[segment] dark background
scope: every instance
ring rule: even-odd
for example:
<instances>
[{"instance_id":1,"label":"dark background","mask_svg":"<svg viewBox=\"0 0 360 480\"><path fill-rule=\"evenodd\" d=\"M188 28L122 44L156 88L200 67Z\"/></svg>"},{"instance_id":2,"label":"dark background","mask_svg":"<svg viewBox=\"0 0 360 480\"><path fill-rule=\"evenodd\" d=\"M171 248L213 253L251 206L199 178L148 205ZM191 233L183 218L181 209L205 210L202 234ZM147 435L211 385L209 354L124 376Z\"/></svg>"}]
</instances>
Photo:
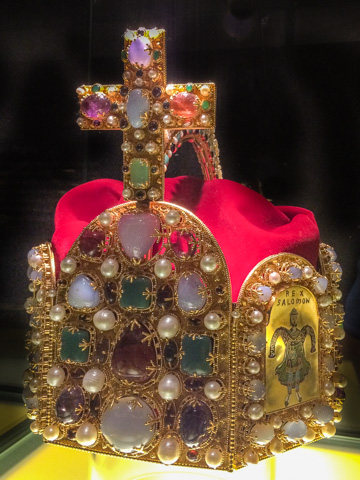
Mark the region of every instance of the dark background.
<instances>
[{"instance_id":1,"label":"dark background","mask_svg":"<svg viewBox=\"0 0 360 480\"><path fill-rule=\"evenodd\" d=\"M356 279L360 245L359 193L360 117L360 1L276 1L224 0L140 1L136 0L16 1L2 0L0 19L0 98L1 220L0 383L7 389L18 390L25 357L23 341L28 319L23 307L28 291L26 254L31 247L52 238L55 206L60 197L73 186L98 178L121 178L121 132L81 132L76 124L78 107L75 88L84 83L122 83L123 66L120 55L123 44L123 31L141 26L165 28L167 32L167 62L169 83L214 81L217 85L217 136L220 147L224 177L246 184L258 190L277 205L296 205L310 209L315 213L323 240L335 247L344 270L342 288L346 297ZM201 173L193 158L186 149L170 164L169 175Z\"/></svg>"}]
</instances>

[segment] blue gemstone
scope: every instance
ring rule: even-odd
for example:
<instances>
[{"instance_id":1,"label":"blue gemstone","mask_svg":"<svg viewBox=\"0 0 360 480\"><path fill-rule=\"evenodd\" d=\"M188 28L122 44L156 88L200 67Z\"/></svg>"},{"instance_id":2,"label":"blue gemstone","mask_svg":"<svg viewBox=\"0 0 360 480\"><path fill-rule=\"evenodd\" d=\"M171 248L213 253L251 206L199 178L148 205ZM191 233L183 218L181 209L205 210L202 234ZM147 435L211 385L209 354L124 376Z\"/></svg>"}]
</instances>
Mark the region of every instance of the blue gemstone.
<instances>
[{"instance_id":1,"label":"blue gemstone","mask_svg":"<svg viewBox=\"0 0 360 480\"><path fill-rule=\"evenodd\" d=\"M127 107L127 114L130 124L135 128L140 128L146 124L146 119L148 116L150 108L149 100L145 90L139 89L133 89L128 96Z\"/></svg>"},{"instance_id":2,"label":"blue gemstone","mask_svg":"<svg viewBox=\"0 0 360 480\"><path fill-rule=\"evenodd\" d=\"M100 295L99 291L95 287L93 281L85 275L81 274L81 275L76 276L74 280L70 286L68 293L68 301L71 306L75 308L93 308L100 304Z\"/></svg>"}]
</instances>

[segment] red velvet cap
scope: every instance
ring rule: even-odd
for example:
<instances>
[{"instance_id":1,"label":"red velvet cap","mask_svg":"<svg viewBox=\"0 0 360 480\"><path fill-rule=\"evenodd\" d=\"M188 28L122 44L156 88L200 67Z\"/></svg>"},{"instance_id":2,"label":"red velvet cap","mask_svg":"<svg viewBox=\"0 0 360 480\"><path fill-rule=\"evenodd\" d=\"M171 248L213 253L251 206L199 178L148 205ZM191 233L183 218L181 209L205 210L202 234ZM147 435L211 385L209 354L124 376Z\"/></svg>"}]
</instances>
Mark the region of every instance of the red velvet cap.
<instances>
[{"instance_id":1,"label":"red velvet cap","mask_svg":"<svg viewBox=\"0 0 360 480\"><path fill-rule=\"evenodd\" d=\"M232 302L236 301L243 281L256 264L268 256L284 252L294 253L305 258L315 266L317 261L319 244L319 231L313 214L308 210L297 207L276 207L259 194L233 181L217 179L205 182L201 179L192 177L179 177L165 179L165 201L184 207L196 215L212 232L224 253L229 270L232 286ZM66 256L72 245L83 229L98 215L108 208L124 203L121 193L123 188L122 181L103 179L86 183L67 192L59 201L55 215L55 231L52 241L57 263Z\"/></svg>"}]
</instances>

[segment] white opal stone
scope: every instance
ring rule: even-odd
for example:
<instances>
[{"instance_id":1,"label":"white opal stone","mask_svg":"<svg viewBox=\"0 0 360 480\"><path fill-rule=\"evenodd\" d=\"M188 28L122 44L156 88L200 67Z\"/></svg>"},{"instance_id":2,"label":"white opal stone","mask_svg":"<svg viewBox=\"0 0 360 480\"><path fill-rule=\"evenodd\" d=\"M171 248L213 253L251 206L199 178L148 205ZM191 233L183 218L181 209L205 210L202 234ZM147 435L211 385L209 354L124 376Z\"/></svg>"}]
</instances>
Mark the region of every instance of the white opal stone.
<instances>
[{"instance_id":1,"label":"white opal stone","mask_svg":"<svg viewBox=\"0 0 360 480\"><path fill-rule=\"evenodd\" d=\"M69 288L68 295L68 301L71 306L75 308L93 308L97 306L100 302L100 293L95 288L93 280L85 275L81 274L76 276L74 280L71 284Z\"/></svg>"},{"instance_id":2,"label":"white opal stone","mask_svg":"<svg viewBox=\"0 0 360 480\"><path fill-rule=\"evenodd\" d=\"M206 303L207 297L200 289L204 288L204 284L201 278L197 273L193 272L194 273L189 273L183 274L180 278L178 285L178 304L183 310L187 312L191 312L202 309Z\"/></svg>"},{"instance_id":3,"label":"white opal stone","mask_svg":"<svg viewBox=\"0 0 360 480\"><path fill-rule=\"evenodd\" d=\"M248 397L252 400L256 401L260 400L264 397L266 392L266 388L264 384L261 380L256 379L249 381L249 392Z\"/></svg>"},{"instance_id":4,"label":"white opal stone","mask_svg":"<svg viewBox=\"0 0 360 480\"><path fill-rule=\"evenodd\" d=\"M178 332L180 327L180 323L179 319L175 315L169 314L168 314L160 318L157 328L157 330L161 338L173 338Z\"/></svg>"},{"instance_id":5,"label":"white opal stone","mask_svg":"<svg viewBox=\"0 0 360 480\"><path fill-rule=\"evenodd\" d=\"M210 448L206 451L205 460L206 462L209 467L215 469L222 464L222 453L219 449L215 448Z\"/></svg>"},{"instance_id":6,"label":"white opal stone","mask_svg":"<svg viewBox=\"0 0 360 480\"><path fill-rule=\"evenodd\" d=\"M260 333L255 333L248 336L248 341L251 345L252 351L255 353L259 353L263 351L266 345L266 339L264 335Z\"/></svg>"},{"instance_id":7,"label":"white opal stone","mask_svg":"<svg viewBox=\"0 0 360 480\"><path fill-rule=\"evenodd\" d=\"M285 424L283 430L287 437L291 440L295 440L303 438L306 435L308 427L307 426L302 420L297 420L299 421L288 422Z\"/></svg>"},{"instance_id":8,"label":"white opal stone","mask_svg":"<svg viewBox=\"0 0 360 480\"><path fill-rule=\"evenodd\" d=\"M133 258L142 259L156 241L156 231L160 232L160 221L158 217L150 213L134 213L123 215L120 219L118 225L118 235L122 246L127 256Z\"/></svg>"},{"instance_id":9,"label":"white opal stone","mask_svg":"<svg viewBox=\"0 0 360 480\"><path fill-rule=\"evenodd\" d=\"M88 422L81 424L76 433L76 440L80 445L84 446L88 446L92 445L96 442L98 434L97 428L92 424L89 422Z\"/></svg>"},{"instance_id":10,"label":"white opal stone","mask_svg":"<svg viewBox=\"0 0 360 480\"><path fill-rule=\"evenodd\" d=\"M269 424L264 424L258 423L260 424L257 424L252 428L251 433L254 436L254 440L257 444L261 445L265 445L269 443L274 437L275 434L273 426Z\"/></svg>"},{"instance_id":11,"label":"white opal stone","mask_svg":"<svg viewBox=\"0 0 360 480\"><path fill-rule=\"evenodd\" d=\"M328 281L326 277L318 277L318 278L314 280L314 288L317 293L321 294L325 293L326 289L327 289Z\"/></svg>"},{"instance_id":12,"label":"white opal stone","mask_svg":"<svg viewBox=\"0 0 360 480\"><path fill-rule=\"evenodd\" d=\"M155 275L159 278L166 278L171 274L172 270L172 265L170 260L163 258L156 260L154 267L154 271Z\"/></svg>"},{"instance_id":13,"label":"white opal stone","mask_svg":"<svg viewBox=\"0 0 360 480\"><path fill-rule=\"evenodd\" d=\"M270 287L262 285L261 285L256 288L257 294L258 292L259 300L262 302L268 302L272 295L272 290Z\"/></svg>"},{"instance_id":14,"label":"white opal stone","mask_svg":"<svg viewBox=\"0 0 360 480\"><path fill-rule=\"evenodd\" d=\"M110 310L106 309L99 310L101 311L96 312L93 318L93 322L96 327L100 330L102 331L106 331L110 330L114 328L116 321L115 313Z\"/></svg>"},{"instance_id":15,"label":"white opal stone","mask_svg":"<svg viewBox=\"0 0 360 480\"><path fill-rule=\"evenodd\" d=\"M166 436L160 441L157 453L159 460L164 464L169 465L175 463L178 459L181 452L181 448L179 440L174 436Z\"/></svg>"},{"instance_id":16,"label":"white opal stone","mask_svg":"<svg viewBox=\"0 0 360 480\"><path fill-rule=\"evenodd\" d=\"M321 424L325 424L329 422L333 419L334 415L334 410L328 405L320 404L318 404L314 406L313 411L313 415L317 423Z\"/></svg>"},{"instance_id":17,"label":"white opal stone","mask_svg":"<svg viewBox=\"0 0 360 480\"><path fill-rule=\"evenodd\" d=\"M105 383L105 375L100 369L96 368L91 368L93 369L88 370L85 375L83 379L82 385L85 390L90 393L97 393L102 390L103 387Z\"/></svg>"},{"instance_id":18,"label":"white opal stone","mask_svg":"<svg viewBox=\"0 0 360 480\"><path fill-rule=\"evenodd\" d=\"M145 118L148 117L150 106L149 100L145 90L137 88L130 92L128 96L127 107L127 114L130 124L135 128L140 128L145 125L146 121Z\"/></svg>"},{"instance_id":19,"label":"white opal stone","mask_svg":"<svg viewBox=\"0 0 360 480\"><path fill-rule=\"evenodd\" d=\"M177 376L173 374L166 374L160 381L158 385L158 391L161 397L165 400L173 400L179 396L181 388L180 382Z\"/></svg>"},{"instance_id":20,"label":"white opal stone","mask_svg":"<svg viewBox=\"0 0 360 480\"><path fill-rule=\"evenodd\" d=\"M300 268L292 266L292 267L289 268L289 275L294 279L300 279L302 276L302 270Z\"/></svg>"},{"instance_id":21,"label":"white opal stone","mask_svg":"<svg viewBox=\"0 0 360 480\"><path fill-rule=\"evenodd\" d=\"M107 441L118 450L124 453L131 453L140 448L149 444L153 437L155 430L149 423L149 418L154 417L154 413L148 404L142 398L130 396L131 397L123 397L106 410L102 415L101 430Z\"/></svg>"}]
</instances>

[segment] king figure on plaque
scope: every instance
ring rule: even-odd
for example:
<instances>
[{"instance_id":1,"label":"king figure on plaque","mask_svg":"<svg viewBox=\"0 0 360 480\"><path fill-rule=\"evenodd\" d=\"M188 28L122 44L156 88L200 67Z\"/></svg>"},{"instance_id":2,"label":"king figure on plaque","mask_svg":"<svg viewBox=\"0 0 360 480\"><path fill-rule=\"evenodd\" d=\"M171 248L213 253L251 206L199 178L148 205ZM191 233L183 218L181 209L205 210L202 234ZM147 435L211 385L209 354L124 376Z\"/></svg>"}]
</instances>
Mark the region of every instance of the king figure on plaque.
<instances>
[{"instance_id":1,"label":"king figure on plaque","mask_svg":"<svg viewBox=\"0 0 360 480\"><path fill-rule=\"evenodd\" d=\"M288 393L285 402L285 407L289 406L289 401L293 388L300 403L302 400L299 390L300 384L308 374L311 368L310 364L306 359L304 347L306 336L309 335L311 339L311 347L310 352L313 353L316 351L316 341L314 329L309 325L304 326L301 330L297 327L299 316L299 312L294 308L290 314L290 322L291 328L280 327L275 330L270 343L270 349L269 358L275 358L275 348L278 338L281 337L285 346L285 352L282 362L276 368L275 372L281 384L287 387Z\"/></svg>"}]
</instances>

